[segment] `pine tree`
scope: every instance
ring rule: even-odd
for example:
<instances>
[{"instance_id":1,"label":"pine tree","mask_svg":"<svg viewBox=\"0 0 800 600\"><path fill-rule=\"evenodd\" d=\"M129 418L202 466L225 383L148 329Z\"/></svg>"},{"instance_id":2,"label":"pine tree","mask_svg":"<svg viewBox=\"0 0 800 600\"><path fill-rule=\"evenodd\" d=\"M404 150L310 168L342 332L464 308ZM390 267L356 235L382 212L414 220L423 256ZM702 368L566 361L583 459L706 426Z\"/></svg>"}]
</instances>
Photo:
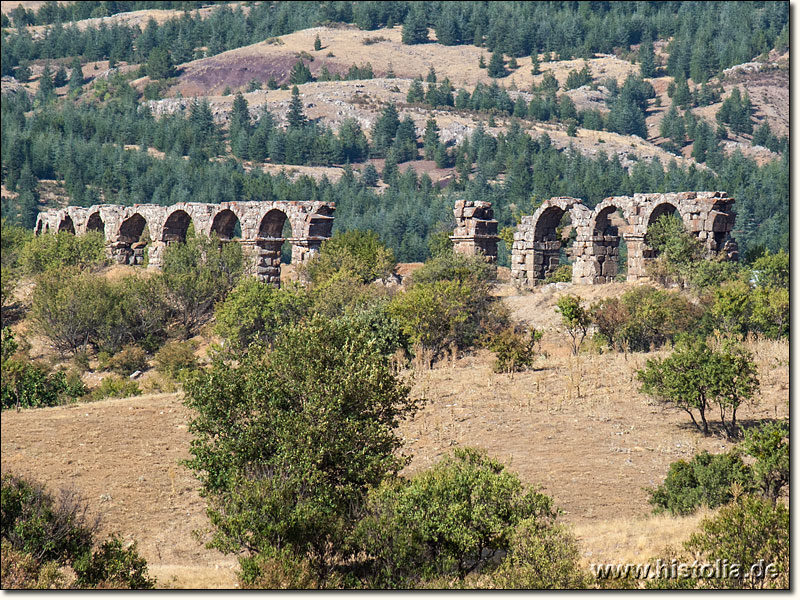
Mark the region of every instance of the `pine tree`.
<instances>
[{"instance_id":1,"label":"pine tree","mask_svg":"<svg viewBox=\"0 0 800 600\"><path fill-rule=\"evenodd\" d=\"M422 84L421 80L419 78L415 78L410 85L406 100L410 104L423 102L425 98L425 93Z\"/></svg>"},{"instance_id":2,"label":"pine tree","mask_svg":"<svg viewBox=\"0 0 800 600\"><path fill-rule=\"evenodd\" d=\"M289 82L294 85L298 85L306 83L313 80L313 78L309 68L301 59L293 67L290 73Z\"/></svg>"},{"instance_id":3,"label":"pine tree","mask_svg":"<svg viewBox=\"0 0 800 600\"><path fill-rule=\"evenodd\" d=\"M423 143L425 160L433 160L438 146L440 142L439 135L439 129L435 118L429 117L427 121L423 139Z\"/></svg>"},{"instance_id":4,"label":"pine tree","mask_svg":"<svg viewBox=\"0 0 800 600\"><path fill-rule=\"evenodd\" d=\"M419 3L413 3L411 9L408 14L402 28L402 43L411 45L429 42L427 21L424 12Z\"/></svg>"},{"instance_id":5,"label":"pine tree","mask_svg":"<svg viewBox=\"0 0 800 600\"><path fill-rule=\"evenodd\" d=\"M37 94L37 98L43 103L49 102L54 96L52 74L49 63L46 63L42 72L39 78L39 84Z\"/></svg>"},{"instance_id":6,"label":"pine tree","mask_svg":"<svg viewBox=\"0 0 800 600\"><path fill-rule=\"evenodd\" d=\"M315 38L314 45L314 50L317 51L321 50L322 46L321 41L318 34L317 34Z\"/></svg>"},{"instance_id":7,"label":"pine tree","mask_svg":"<svg viewBox=\"0 0 800 600\"><path fill-rule=\"evenodd\" d=\"M296 128L303 127L307 122L307 118L304 112L297 85L292 87L292 97L289 110L287 117L290 128Z\"/></svg>"},{"instance_id":8,"label":"pine tree","mask_svg":"<svg viewBox=\"0 0 800 600\"><path fill-rule=\"evenodd\" d=\"M426 82L429 83L436 83L437 81L437 76L435 70L433 66L431 66L426 77Z\"/></svg>"},{"instance_id":9,"label":"pine tree","mask_svg":"<svg viewBox=\"0 0 800 600\"><path fill-rule=\"evenodd\" d=\"M535 76L540 74L540 64L539 59L538 52L535 48L531 54L532 64L531 74Z\"/></svg>"},{"instance_id":10,"label":"pine tree","mask_svg":"<svg viewBox=\"0 0 800 600\"><path fill-rule=\"evenodd\" d=\"M53 83L56 88L62 87L67 84L68 78L66 70L62 63L54 76Z\"/></svg>"},{"instance_id":11,"label":"pine tree","mask_svg":"<svg viewBox=\"0 0 800 600\"><path fill-rule=\"evenodd\" d=\"M646 39L640 46L638 54L638 58L640 66L640 75L644 78L650 78L655 77L656 73L655 56L653 43L650 39Z\"/></svg>"},{"instance_id":12,"label":"pine tree","mask_svg":"<svg viewBox=\"0 0 800 600\"><path fill-rule=\"evenodd\" d=\"M492 54L488 67L488 76L494 78L501 78L507 75L504 62L503 53L496 49Z\"/></svg>"}]
</instances>

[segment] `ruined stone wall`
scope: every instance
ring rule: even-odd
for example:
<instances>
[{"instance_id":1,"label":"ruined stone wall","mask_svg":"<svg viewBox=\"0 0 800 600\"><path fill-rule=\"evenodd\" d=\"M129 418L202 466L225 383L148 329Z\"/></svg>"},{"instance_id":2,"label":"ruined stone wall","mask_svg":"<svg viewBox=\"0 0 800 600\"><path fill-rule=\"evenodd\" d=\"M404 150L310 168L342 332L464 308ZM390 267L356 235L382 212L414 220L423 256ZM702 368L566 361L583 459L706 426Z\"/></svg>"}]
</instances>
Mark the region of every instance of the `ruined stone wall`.
<instances>
[{"instance_id":1,"label":"ruined stone wall","mask_svg":"<svg viewBox=\"0 0 800 600\"><path fill-rule=\"evenodd\" d=\"M37 235L49 232L68 231L80 235L92 230L101 231L106 241L107 252L112 259L122 264L143 264L146 258L149 267L158 268L162 265L164 250L169 244L185 240L190 226L199 234L210 236L215 233L224 242L235 239L242 244L250 272L264 281L279 285L281 247L287 239L292 245L292 263L297 264L305 261L318 251L321 243L331 235L335 204L317 201L295 202L235 202L215 204L195 203L181 203L167 207L147 204L138 204L127 207L116 205L96 205L88 208L70 207L49 210L38 215L35 230ZM289 222L291 233L284 238L284 225Z\"/></svg>"},{"instance_id":2,"label":"ruined stone wall","mask_svg":"<svg viewBox=\"0 0 800 600\"><path fill-rule=\"evenodd\" d=\"M497 246L499 238L497 234L498 222L494 219L491 201L470 201L460 200L455 202L454 213L456 224L453 234L450 238L453 242L454 251L469 255L481 255L491 262L496 262L498 253Z\"/></svg>"},{"instance_id":3,"label":"ruined stone wall","mask_svg":"<svg viewBox=\"0 0 800 600\"><path fill-rule=\"evenodd\" d=\"M566 213L575 235L569 252L573 260L573 282L590 284L612 282L620 271L619 256L620 239L624 239L627 249L627 281L637 281L647 277L646 267L655 257L655 251L646 244L647 229L662 215L674 213L682 219L687 229L701 241L708 258L721 255L725 259L734 260L738 259L738 246L730 235L735 223L734 200L724 192L681 192L661 194L638 194L606 198L591 211L576 198L553 198L547 201L531 216L523 217L515 232L511 260L512 281L519 287L531 287L540 283L557 268L563 242L559 225ZM611 217L615 212L617 216L616 223Z\"/></svg>"}]
</instances>

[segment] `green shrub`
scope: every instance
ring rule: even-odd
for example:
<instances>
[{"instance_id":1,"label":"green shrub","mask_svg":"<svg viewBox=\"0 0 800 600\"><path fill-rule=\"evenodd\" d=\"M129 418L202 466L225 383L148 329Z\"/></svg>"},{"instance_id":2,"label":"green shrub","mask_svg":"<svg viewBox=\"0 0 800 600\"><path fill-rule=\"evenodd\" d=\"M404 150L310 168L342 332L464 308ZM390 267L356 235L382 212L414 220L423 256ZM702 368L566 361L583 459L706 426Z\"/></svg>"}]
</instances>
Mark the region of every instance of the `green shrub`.
<instances>
[{"instance_id":1,"label":"green shrub","mask_svg":"<svg viewBox=\"0 0 800 600\"><path fill-rule=\"evenodd\" d=\"M196 345L191 339L187 341L173 341L166 344L155 354L154 359L156 368L159 372L175 379L180 379L185 375L195 370L198 366L197 359L195 355Z\"/></svg>"},{"instance_id":2,"label":"green shrub","mask_svg":"<svg viewBox=\"0 0 800 600\"><path fill-rule=\"evenodd\" d=\"M239 283L223 301L217 305L215 312L216 321L215 332L226 340L226 344L234 351L244 351L252 343L271 344L275 337L282 328L297 323L308 311L310 299L307 293L298 286L285 285L280 288L259 281L255 278L249 277L243 279Z\"/></svg>"},{"instance_id":3,"label":"green shrub","mask_svg":"<svg viewBox=\"0 0 800 600\"><path fill-rule=\"evenodd\" d=\"M240 244L220 244L218 240L195 236L187 239L185 243L170 244L164 254L164 261L161 279L165 296L177 321L188 334L195 332L198 326L211 316L214 305L223 299L235 285L243 273L243 256Z\"/></svg>"},{"instance_id":4,"label":"green shrub","mask_svg":"<svg viewBox=\"0 0 800 600\"><path fill-rule=\"evenodd\" d=\"M532 329L526 332L520 331L513 327L508 327L493 336L488 344L489 349L496 353L494 368L495 372L511 373L525 370L533 365L536 355L536 347L542 336L542 332Z\"/></svg>"},{"instance_id":5,"label":"green shrub","mask_svg":"<svg viewBox=\"0 0 800 600\"><path fill-rule=\"evenodd\" d=\"M423 585L426 580L440 578L464 580L469 573L479 573L492 567L494 559L509 551L517 526L529 518L532 524L544 527L553 523L557 513L550 498L532 490L525 490L517 476L505 470L502 464L476 449L460 449L409 481L389 480L370 492L364 517L359 523L354 536L356 546L369 556L362 570L363 583L368 587L405 587Z\"/></svg>"},{"instance_id":6,"label":"green shrub","mask_svg":"<svg viewBox=\"0 0 800 600\"><path fill-rule=\"evenodd\" d=\"M578 544L574 536L563 524L543 524L531 518L520 521L512 536L507 555L496 571L489 576L488 581L479 581L478 587L486 587L500 589L582 589L588 586L589 581L582 569Z\"/></svg>"},{"instance_id":7,"label":"green shrub","mask_svg":"<svg viewBox=\"0 0 800 600\"><path fill-rule=\"evenodd\" d=\"M319 253L308 262L303 268L304 275L315 285L323 282L338 272L345 271L363 283L370 283L375 280L388 277L394 270L396 261L393 251L384 245L375 232L351 230L346 232L338 232L332 237L322 243Z\"/></svg>"},{"instance_id":8,"label":"green shrub","mask_svg":"<svg viewBox=\"0 0 800 600\"><path fill-rule=\"evenodd\" d=\"M158 278L126 277L112 282L100 275L71 268L60 271L46 272L37 278L32 301L31 320L60 352L85 352L90 346L114 354L127 344L136 342L146 349L155 349L164 336L168 315Z\"/></svg>"},{"instance_id":9,"label":"green shrub","mask_svg":"<svg viewBox=\"0 0 800 600\"><path fill-rule=\"evenodd\" d=\"M91 554L84 554L73 566L77 576L76 586L80 588L127 589L154 589L155 580L149 578L146 560L137 553L136 542L124 549L122 540L113 534L109 539L105 540L98 549Z\"/></svg>"},{"instance_id":10,"label":"green shrub","mask_svg":"<svg viewBox=\"0 0 800 600\"><path fill-rule=\"evenodd\" d=\"M759 286L766 287L789 288L790 274L789 254L782 249L777 254L771 254L767 251L753 262L752 268L753 276Z\"/></svg>"},{"instance_id":11,"label":"green shrub","mask_svg":"<svg viewBox=\"0 0 800 600\"><path fill-rule=\"evenodd\" d=\"M20 250L19 262L23 271L29 274L37 274L66 267L78 267L82 269L100 266L106 262L105 249L105 241L102 233L91 231L79 236L65 232L54 234L47 234L34 237Z\"/></svg>"},{"instance_id":12,"label":"green shrub","mask_svg":"<svg viewBox=\"0 0 800 600\"><path fill-rule=\"evenodd\" d=\"M689 334L697 334L701 332L697 326L703 313L703 308L690 302L679 293L656 289L650 286L639 286L623 294L621 298L607 298L591 306L591 314L598 332L609 345L617 349L624 348L631 351L648 351L668 343L672 343Z\"/></svg>"},{"instance_id":13,"label":"green shrub","mask_svg":"<svg viewBox=\"0 0 800 600\"><path fill-rule=\"evenodd\" d=\"M343 545L368 489L401 469L407 461L397 452L402 444L394 427L414 411L416 403L408 397L408 389L394 374L386 357L379 352L373 337L348 321L315 316L283 331L271 351L249 352L234 364L218 362L208 371L199 371L186 382L187 404L195 416L189 427L195 436L191 446L192 458L188 463L200 480L214 527L214 546L226 552L252 551L247 554L284 549L309 560L316 579L323 580L348 556Z\"/></svg>"},{"instance_id":14,"label":"green shrub","mask_svg":"<svg viewBox=\"0 0 800 600\"><path fill-rule=\"evenodd\" d=\"M557 302L556 309L561 315L563 326L570 337L572 341L572 354L577 355L586 336L592 321L591 313L582 305L582 301L580 297L573 295L564 295Z\"/></svg>"},{"instance_id":15,"label":"green shrub","mask_svg":"<svg viewBox=\"0 0 800 600\"><path fill-rule=\"evenodd\" d=\"M137 382L124 377L105 377L101 382L100 386L91 392L91 396L93 400L101 400L107 398L125 398L133 396L141 395L141 390Z\"/></svg>"},{"instance_id":16,"label":"green shrub","mask_svg":"<svg viewBox=\"0 0 800 600\"><path fill-rule=\"evenodd\" d=\"M776 339L789 336L790 322L790 303L788 287L770 287L758 286L752 291L751 300L751 309L749 327L752 331L756 331L771 339Z\"/></svg>"},{"instance_id":17,"label":"green shrub","mask_svg":"<svg viewBox=\"0 0 800 600\"><path fill-rule=\"evenodd\" d=\"M116 374L123 376L128 376L137 371L145 371L148 367L148 358L147 354L141 347L134 345L127 345L110 359L109 366Z\"/></svg>"},{"instance_id":18,"label":"green shrub","mask_svg":"<svg viewBox=\"0 0 800 600\"><path fill-rule=\"evenodd\" d=\"M699 532L692 535L685 546L701 562L727 561L728 565L740 565L738 573L731 572L729 578L714 578L700 581L704 586L733 589L789 589L789 559L790 537L788 508L780 503L774 504L766 499L748 495L724 507L714 516L702 521ZM764 565L773 564L775 576L749 577L750 566L760 564Z\"/></svg>"},{"instance_id":19,"label":"green shrub","mask_svg":"<svg viewBox=\"0 0 800 600\"><path fill-rule=\"evenodd\" d=\"M425 283L432 283L438 281L451 281L468 282L475 285L479 283L486 288L496 279L496 267L479 256L470 256L453 252L445 252L434 256L412 274L411 279L414 284Z\"/></svg>"},{"instance_id":20,"label":"green shrub","mask_svg":"<svg viewBox=\"0 0 800 600\"><path fill-rule=\"evenodd\" d=\"M776 502L783 488L789 483L790 469L789 427L787 422L775 422L763 424L759 427L749 429L745 433L745 439L742 445L744 452L756 459L752 467L754 481L765 497L772 501Z\"/></svg>"},{"instance_id":21,"label":"green shrub","mask_svg":"<svg viewBox=\"0 0 800 600\"><path fill-rule=\"evenodd\" d=\"M14 408L32 408L58 405L69 399L75 399L85 394L87 390L79 378L69 377L63 372L51 373L44 367L30 361L24 356L16 353L18 346L10 329L3 327L2 338L2 381L1 385L2 409Z\"/></svg>"},{"instance_id":22,"label":"green shrub","mask_svg":"<svg viewBox=\"0 0 800 600\"><path fill-rule=\"evenodd\" d=\"M334 318L347 312L360 310L387 297L389 292L384 286L372 284L366 284L350 270L340 270L314 286L310 292L310 312Z\"/></svg>"},{"instance_id":23,"label":"green shrub","mask_svg":"<svg viewBox=\"0 0 800 600\"><path fill-rule=\"evenodd\" d=\"M545 278L544 283L547 284L561 282L572 282L572 265L565 264L559 266L556 270Z\"/></svg>"},{"instance_id":24,"label":"green shrub","mask_svg":"<svg viewBox=\"0 0 800 600\"><path fill-rule=\"evenodd\" d=\"M650 491L650 503L655 506L657 512L666 510L674 515L683 515L691 513L701 506L715 508L731 501L734 497L731 486L736 482L742 491L749 491L753 489L751 468L743 462L738 450L716 456L705 451L696 455L688 462L681 460L671 464L667 475L662 485Z\"/></svg>"},{"instance_id":25,"label":"green shrub","mask_svg":"<svg viewBox=\"0 0 800 600\"><path fill-rule=\"evenodd\" d=\"M148 579L146 561L137 554L135 545L123 550L121 541L115 535L103 542L97 550L93 551L99 520L89 520L87 507L74 492L62 490L57 499L46 491L41 484L6 472L2 479L2 564L4 588L63 588L67 575L59 568L69 566L76 575L74 586L80 588L125 588L148 589L154 587L154 580Z\"/></svg>"},{"instance_id":26,"label":"green shrub","mask_svg":"<svg viewBox=\"0 0 800 600\"><path fill-rule=\"evenodd\" d=\"M301 589L316 589L320 587L320 582L307 558L300 556L285 548L281 549L269 548L257 554L240 559L241 568L239 578L242 589L267 589L271 590L284 589L296 590Z\"/></svg>"}]
</instances>

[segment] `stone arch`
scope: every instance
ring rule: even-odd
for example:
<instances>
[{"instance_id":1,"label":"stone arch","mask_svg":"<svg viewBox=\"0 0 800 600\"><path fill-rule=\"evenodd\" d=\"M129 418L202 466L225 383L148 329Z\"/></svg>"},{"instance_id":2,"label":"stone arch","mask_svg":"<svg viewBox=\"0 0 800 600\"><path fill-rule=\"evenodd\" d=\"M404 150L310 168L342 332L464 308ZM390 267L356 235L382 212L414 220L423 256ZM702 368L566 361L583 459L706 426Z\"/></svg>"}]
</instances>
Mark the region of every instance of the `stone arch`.
<instances>
[{"instance_id":1,"label":"stone arch","mask_svg":"<svg viewBox=\"0 0 800 600\"><path fill-rule=\"evenodd\" d=\"M123 220L120 225L117 237L117 241L112 247L112 254L119 263L132 265L142 265L145 261L145 250L148 244L150 233L147 221L140 213L134 213Z\"/></svg>"},{"instance_id":2,"label":"stone arch","mask_svg":"<svg viewBox=\"0 0 800 600\"><path fill-rule=\"evenodd\" d=\"M91 214L87 220L86 227L86 231L98 231L105 236L105 224L103 221L99 211L96 211Z\"/></svg>"},{"instance_id":3,"label":"stone arch","mask_svg":"<svg viewBox=\"0 0 800 600\"><path fill-rule=\"evenodd\" d=\"M212 222L211 229L212 234L216 233L221 241L229 241L237 237L242 237L240 220L236 214L230 209L224 209L215 215Z\"/></svg>"},{"instance_id":4,"label":"stone arch","mask_svg":"<svg viewBox=\"0 0 800 600\"><path fill-rule=\"evenodd\" d=\"M581 229L585 227L589 212L579 199L566 197L548 199L533 215L532 224L534 263L534 279L542 280L554 272L561 265L561 252L563 244L563 239L559 234L558 229L565 215L569 218L570 223L576 234L576 239L581 236Z\"/></svg>"},{"instance_id":5,"label":"stone arch","mask_svg":"<svg viewBox=\"0 0 800 600\"><path fill-rule=\"evenodd\" d=\"M169 243L174 242L185 242L188 230L192 222L191 216L184 210L178 209L170 213L166 220L162 229L161 241Z\"/></svg>"},{"instance_id":6,"label":"stone arch","mask_svg":"<svg viewBox=\"0 0 800 600\"><path fill-rule=\"evenodd\" d=\"M61 220L58 227L58 233L65 232L75 235L75 226L72 217L67 213Z\"/></svg>"},{"instance_id":7,"label":"stone arch","mask_svg":"<svg viewBox=\"0 0 800 600\"><path fill-rule=\"evenodd\" d=\"M589 223L589 237L586 249L588 268L590 272L586 274L591 279L591 283L606 283L614 281L621 269L621 254L627 259L627 245L623 236L630 233L631 225L624 205L612 199L603 200L595 209ZM627 271L627 264L623 265Z\"/></svg>"},{"instance_id":8,"label":"stone arch","mask_svg":"<svg viewBox=\"0 0 800 600\"><path fill-rule=\"evenodd\" d=\"M664 201L653 206L648 215L646 224L648 228L660 218L665 215L674 215L684 220L683 216L679 210L676 202Z\"/></svg>"},{"instance_id":9,"label":"stone arch","mask_svg":"<svg viewBox=\"0 0 800 600\"><path fill-rule=\"evenodd\" d=\"M37 221L34 230L34 235L38 236L44 232L45 228L45 220L40 212L38 218L37 216ZM48 228L49 230L49 225Z\"/></svg>"}]
</instances>

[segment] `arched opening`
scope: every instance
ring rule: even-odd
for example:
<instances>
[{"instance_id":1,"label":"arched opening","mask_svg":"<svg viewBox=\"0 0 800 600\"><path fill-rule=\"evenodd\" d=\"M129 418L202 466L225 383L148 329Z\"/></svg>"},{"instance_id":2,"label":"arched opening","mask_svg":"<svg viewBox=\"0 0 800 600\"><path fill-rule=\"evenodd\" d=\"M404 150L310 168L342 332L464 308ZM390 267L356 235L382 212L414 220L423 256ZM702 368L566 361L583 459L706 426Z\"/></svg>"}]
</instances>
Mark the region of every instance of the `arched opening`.
<instances>
[{"instance_id":1,"label":"arched opening","mask_svg":"<svg viewBox=\"0 0 800 600\"><path fill-rule=\"evenodd\" d=\"M182 210L177 210L170 214L165 223L162 232L162 241L168 243L178 242L182 243L186 241L187 234L192 221L188 213Z\"/></svg>"},{"instance_id":2,"label":"arched opening","mask_svg":"<svg viewBox=\"0 0 800 600\"><path fill-rule=\"evenodd\" d=\"M75 229L74 224L72 219L69 215L65 215L61 221L58 228L58 233L65 232L70 233L74 235L75 233Z\"/></svg>"},{"instance_id":3,"label":"arched opening","mask_svg":"<svg viewBox=\"0 0 800 600\"><path fill-rule=\"evenodd\" d=\"M595 219L592 232L592 255L595 261L594 266L595 272L594 283L608 283L627 275L627 246L623 234L628 233L628 224L621 212L615 205L610 205L600 210Z\"/></svg>"},{"instance_id":4,"label":"arched opening","mask_svg":"<svg viewBox=\"0 0 800 600\"><path fill-rule=\"evenodd\" d=\"M241 238L242 235L240 222L235 213L229 209L225 209L216 215L213 220L211 228L212 234L216 234L221 241L230 241L237 238Z\"/></svg>"},{"instance_id":5,"label":"arched opening","mask_svg":"<svg viewBox=\"0 0 800 600\"><path fill-rule=\"evenodd\" d=\"M678 228L677 221L683 222L680 214L676 207L672 204L664 202L655 207L652 211L648 220L647 231L645 235L645 246L643 252L643 258L648 259L652 259L657 258L659 254L657 238L666 227L667 231L673 227Z\"/></svg>"},{"instance_id":6,"label":"arched opening","mask_svg":"<svg viewBox=\"0 0 800 600\"><path fill-rule=\"evenodd\" d=\"M118 236L118 240L113 249L113 253L117 261L123 264L136 265L145 265L147 257L146 250L150 240L149 230L146 220L140 215L136 213L122 222Z\"/></svg>"},{"instance_id":7,"label":"arched opening","mask_svg":"<svg viewBox=\"0 0 800 600\"><path fill-rule=\"evenodd\" d=\"M86 231L95 231L99 232L104 235L105 225L100 216L99 212L94 212L96 213L92 213L87 221Z\"/></svg>"},{"instance_id":8,"label":"arched opening","mask_svg":"<svg viewBox=\"0 0 800 600\"><path fill-rule=\"evenodd\" d=\"M259 231L257 245L259 249L259 257L257 267L257 274L262 280L276 285L280 285L281 263L291 262L291 244L287 241L292 235L291 225L285 213L277 209L272 209L263 217L259 227Z\"/></svg>"},{"instance_id":9,"label":"arched opening","mask_svg":"<svg viewBox=\"0 0 800 600\"><path fill-rule=\"evenodd\" d=\"M550 206L542 212L537 221L534 230L534 278L544 280L555 275L556 271L564 265L571 265L574 261L571 255L571 247L577 233L571 221L569 211L556 206Z\"/></svg>"},{"instance_id":10,"label":"arched opening","mask_svg":"<svg viewBox=\"0 0 800 600\"><path fill-rule=\"evenodd\" d=\"M36 236L40 235L42 233L44 225L44 220L43 220L40 215L37 220L37 221L34 232Z\"/></svg>"}]
</instances>

